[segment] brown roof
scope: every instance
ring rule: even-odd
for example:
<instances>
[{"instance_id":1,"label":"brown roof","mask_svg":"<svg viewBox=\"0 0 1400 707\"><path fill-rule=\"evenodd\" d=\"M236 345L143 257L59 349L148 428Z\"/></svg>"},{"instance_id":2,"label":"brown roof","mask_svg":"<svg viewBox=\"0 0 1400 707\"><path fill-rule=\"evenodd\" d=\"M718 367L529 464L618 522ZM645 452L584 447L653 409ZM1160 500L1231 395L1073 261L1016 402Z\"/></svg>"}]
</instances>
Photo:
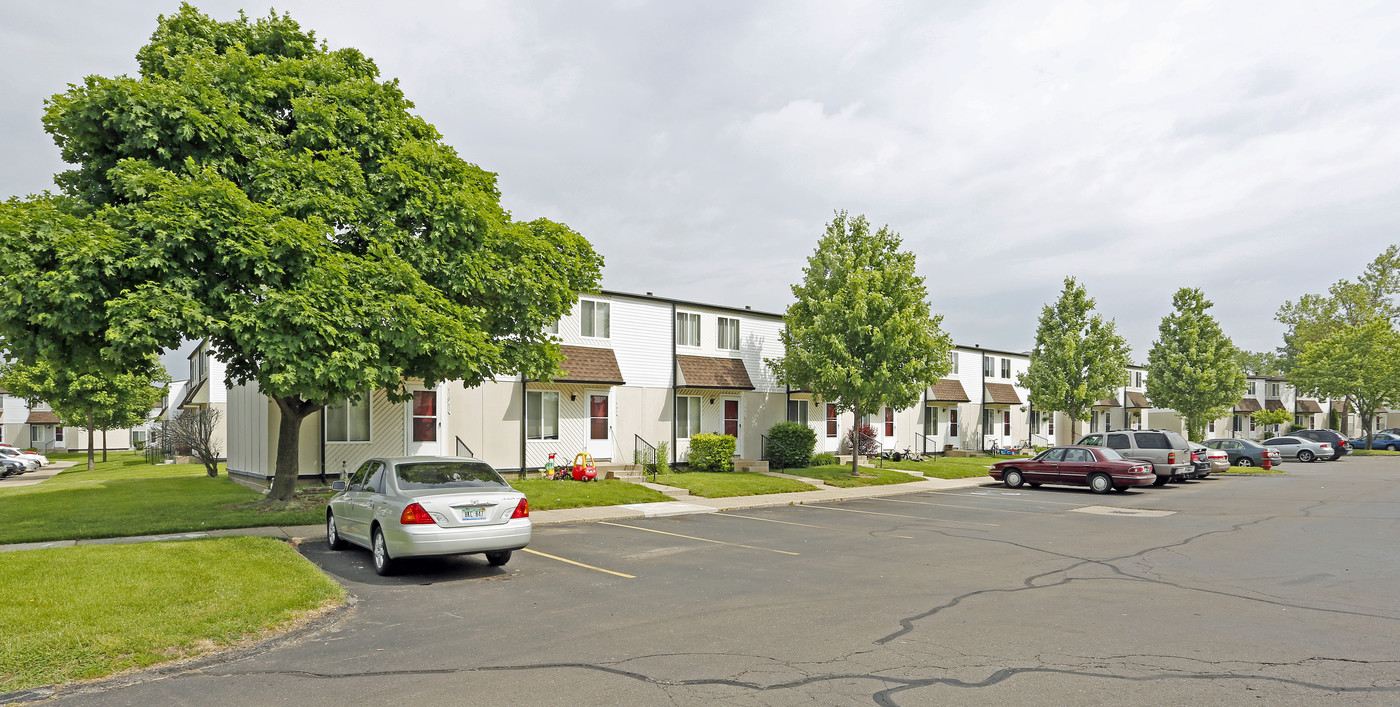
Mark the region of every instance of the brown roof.
<instances>
[{"instance_id":1,"label":"brown roof","mask_svg":"<svg viewBox=\"0 0 1400 707\"><path fill-rule=\"evenodd\" d=\"M929 400L945 402L971 402L960 381L953 379L940 379L929 389Z\"/></svg>"},{"instance_id":2,"label":"brown roof","mask_svg":"<svg viewBox=\"0 0 1400 707\"><path fill-rule=\"evenodd\" d=\"M189 405L205 384L207 378L205 379L201 379L191 388L187 388L187 392L183 399L176 407L182 409L187 405Z\"/></svg>"},{"instance_id":3,"label":"brown roof","mask_svg":"<svg viewBox=\"0 0 1400 707\"><path fill-rule=\"evenodd\" d=\"M1250 413L1258 411L1262 409L1257 400L1253 398L1244 398L1234 407L1234 411L1238 413Z\"/></svg>"},{"instance_id":4,"label":"brown roof","mask_svg":"<svg viewBox=\"0 0 1400 707\"><path fill-rule=\"evenodd\" d=\"M554 382L598 383L614 385L625 385L614 352L610 349L564 345L560 348L566 359L561 366L563 372Z\"/></svg>"},{"instance_id":5,"label":"brown roof","mask_svg":"<svg viewBox=\"0 0 1400 707\"><path fill-rule=\"evenodd\" d=\"M1120 405L1119 401L1113 398L1103 398L1094 403L1093 407L1114 407Z\"/></svg>"},{"instance_id":6,"label":"brown roof","mask_svg":"<svg viewBox=\"0 0 1400 707\"><path fill-rule=\"evenodd\" d=\"M1022 403L1013 385L1002 383L993 383L987 382L985 386L987 394L986 402L990 404L1005 404L1018 405Z\"/></svg>"},{"instance_id":7,"label":"brown roof","mask_svg":"<svg viewBox=\"0 0 1400 707\"><path fill-rule=\"evenodd\" d=\"M26 423L31 424L63 424L56 414L50 411L31 411Z\"/></svg>"},{"instance_id":8,"label":"brown roof","mask_svg":"<svg viewBox=\"0 0 1400 707\"><path fill-rule=\"evenodd\" d=\"M1299 413L1308 413L1310 414L1323 412L1318 402L1314 400L1301 399L1297 401L1297 409Z\"/></svg>"},{"instance_id":9,"label":"brown roof","mask_svg":"<svg viewBox=\"0 0 1400 707\"><path fill-rule=\"evenodd\" d=\"M1277 410L1287 410L1287 408L1282 404L1280 400L1274 399L1267 399L1265 402L1265 409L1270 411Z\"/></svg>"},{"instance_id":10,"label":"brown roof","mask_svg":"<svg viewBox=\"0 0 1400 707\"><path fill-rule=\"evenodd\" d=\"M720 358L680 355L676 357L684 380L679 387L692 388L705 388L739 390L755 390L742 360L735 358Z\"/></svg>"},{"instance_id":11,"label":"brown roof","mask_svg":"<svg viewBox=\"0 0 1400 707\"><path fill-rule=\"evenodd\" d=\"M1126 391L1130 408L1148 408L1153 407L1144 393L1133 391Z\"/></svg>"}]
</instances>

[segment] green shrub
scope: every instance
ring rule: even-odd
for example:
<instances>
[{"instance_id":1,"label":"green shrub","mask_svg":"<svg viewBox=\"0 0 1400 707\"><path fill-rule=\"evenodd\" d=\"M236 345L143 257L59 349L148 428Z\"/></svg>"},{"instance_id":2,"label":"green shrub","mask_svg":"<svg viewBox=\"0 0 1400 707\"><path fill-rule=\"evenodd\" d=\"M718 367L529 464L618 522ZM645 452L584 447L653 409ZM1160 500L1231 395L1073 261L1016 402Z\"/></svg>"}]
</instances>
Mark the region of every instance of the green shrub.
<instances>
[{"instance_id":1,"label":"green shrub","mask_svg":"<svg viewBox=\"0 0 1400 707\"><path fill-rule=\"evenodd\" d=\"M828 466L840 463L838 457L833 454L824 452L812 456L809 465L814 467L819 466Z\"/></svg>"},{"instance_id":2,"label":"green shrub","mask_svg":"<svg viewBox=\"0 0 1400 707\"><path fill-rule=\"evenodd\" d=\"M800 468L809 466L816 441L816 432L806 425L795 421L777 423L767 431L768 442L764 458L778 468Z\"/></svg>"},{"instance_id":3,"label":"green shrub","mask_svg":"<svg viewBox=\"0 0 1400 707\"><path fill-rule=\"evenodd\" d=\"M1296 431L1307 429L1304 425L1294 423L1290 424L1287 432L1291 434Z\"/></svg>"},{"instance_id":4,"label":"green shrub","mask_svg":"<svg viewBox=\"0 0 1400 707\"><path fill-rule=\"evenodd\" d=\"M691 437L687 459L690 469L694 471L712 472L733 471L733 457L736 447L736 438L728 435L698 434Z\"/></svg>"},{"instance_id":5,"label":"green shrub","mask_svg":"<svg viewBox=\"0 0 1400 707\"><path fill-rule=\"evenodd\" d=\"M133 440L132 445L133 449L138 450L144 450L146 443L142 440Z\"/></svg>"}]
</instances>

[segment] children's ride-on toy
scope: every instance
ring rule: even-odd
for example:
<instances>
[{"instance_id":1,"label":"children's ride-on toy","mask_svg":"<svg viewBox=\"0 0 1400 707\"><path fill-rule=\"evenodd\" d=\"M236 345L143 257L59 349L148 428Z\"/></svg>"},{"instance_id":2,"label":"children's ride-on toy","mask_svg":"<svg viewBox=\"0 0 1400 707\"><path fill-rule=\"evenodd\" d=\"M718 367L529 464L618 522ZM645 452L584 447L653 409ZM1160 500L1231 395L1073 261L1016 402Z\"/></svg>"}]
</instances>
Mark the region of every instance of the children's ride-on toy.
<instances>
[{"instance_id":1,"label":"children's ride-on toy","mask_svg":"<svg viewBox=\"0 0 1400 707\"><path fill-rule=\"evenodd\" d=\"M581 452L575 456L572 469L572 476L573 480L586 482L590 480L597 481L597 472L592 456L585 452Z\"/></svg>"},{"instance_id":2,"label":"children's ride-on toy","mask_svg":"<svg viewBox=\"0 0 1400 707\"><path fill-rule=\"evenodd\" d=\"M551 452L543 470L543 478L551 480L566 480L570 478L571 469L568 467L556 467L555 460L556 454Z\"/></svg>"}]
</instances>

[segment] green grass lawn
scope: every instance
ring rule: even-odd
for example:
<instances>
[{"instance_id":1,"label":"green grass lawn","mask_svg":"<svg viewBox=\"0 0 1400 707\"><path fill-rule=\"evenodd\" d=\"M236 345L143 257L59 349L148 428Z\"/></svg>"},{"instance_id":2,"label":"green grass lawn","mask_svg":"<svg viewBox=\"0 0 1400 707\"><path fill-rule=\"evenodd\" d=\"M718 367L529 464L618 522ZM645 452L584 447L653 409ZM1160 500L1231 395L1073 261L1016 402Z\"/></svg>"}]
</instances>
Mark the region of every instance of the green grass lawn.
<instances>
[{"instance_id":1,"label":"green grass lawn","mask_svg":"<svg viewBox=\"0 0 1400 707\"><path fill-rule=\"evenodd\" d=\"M841 464L784 470L785 473L823 480L829 485L843 488L904 483L918 481L919 477L888 468L882 469L861 466L859 477L851 477L849 464Z\"/></svg>"},{"instance_id":2,"label":"green grass lawn","mask_svg":"<svg viewBox=\"0 0 1400 707\"><path fill-rule=\"evenodd\" d=\"M0 553L0 647L0 692L95 678L206 652L265 634L312 612L344 603L345 590L283 542L265 538L239 537L188 541L60 548Z\"/></svg>"},{"instance_id":3,"label":"green grass lawn","mask_svg":"<svg viewBox=\"0 0 1400 707\"><path fill-rule=\"evenodd\" d=\"M1362 456L1400 456L1400 451L1377 450L1355 449L1352 453L1353 455Z\"/></svg>"},{"instance_id":4,"label":"green grass lawn","mask_svg":"<svg viewBox=\"0 0 1400 707\"><path fill-rule=\"evenodd\" d=\"M1266 470L1256 466L1245 467L1235 466L1231 466L1227 471L1219 473L1226 474L1255 475L1285 474L1281 468L1276 467Z\"/></svg>"},{"instance_id":5,"label":"green grass lawn","mask_svg":"<svg viewBox=\"0 0 1400 707\"><path fill-rule=\"evenodd\" d=\"M739 472L693 472L658 474L657 483L688 489L693 495L709 498L714 498L808 491L817 490L814 486L799 481L750 472Z\"/></svg>"},{"instance_id":6,"label":"green grass lawn","mask_svg":"<svg viewBox=\"0 0 1400 707\"><path fill-rule=\"evenodd\" d=\"M522 480L508 479L511 486L526 494L531 510L544 510L666 501L674 500L663 493L635 484L614 479L591 482L579 482L568 480L550 480L535 478Z\"/></svg>"},{"instance_id":7,"label":"green grass lawn","mask_svg":"<svg viewBox=\"0 0 1400 707\"><path fill-rule=\"evenodd\" d=\"M88 472L81 463L38 485L0 489L0 544L160 534L258 526L319 524L324 522L324 503L329 494L300 494L290 508L274 510L259 503L263 495L223 477L209 478L200 464L148 465L138 453L109 454L109 461Z\"/></svg>"},{"instance_id":8,"label":"green grass lawn","mask_svg":"<svg viewBox=\"0 0 1400 707\"><path fill-rule=\"evenodd\" d=\"M887 468L901 469L917 471L934 478L948 479L986 477L990 465L998 461L1025 457L945 457L918 462L904 461L896 462L885 460L883 465Z\"/></svg>"}]
</instances>

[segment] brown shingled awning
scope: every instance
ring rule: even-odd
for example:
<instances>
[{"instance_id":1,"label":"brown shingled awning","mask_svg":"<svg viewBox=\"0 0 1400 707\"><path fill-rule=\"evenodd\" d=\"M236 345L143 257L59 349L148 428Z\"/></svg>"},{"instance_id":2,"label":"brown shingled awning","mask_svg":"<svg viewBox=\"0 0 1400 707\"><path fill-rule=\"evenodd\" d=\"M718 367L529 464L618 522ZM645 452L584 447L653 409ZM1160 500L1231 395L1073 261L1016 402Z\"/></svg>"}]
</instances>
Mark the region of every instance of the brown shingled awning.
<instances>
[{"instance_id":1,"label":"brown shingled awning","mask_svg":"<svg viewBox=\"0 0 1400 707\"><path fill-rule=\"evenodd\" d=\"M593 383L615 385L625 385L613 350L609 349L564 345L560 348L566 359L561 366L564 372L553 382L566 383Z\"/></svg>"},{"instance_id":2,"label":"brown shingled awning","mask_svg":"<svg viewBox=\"0 0 1400 707\"><path fill-rule=\"evenodd\" d=\"M1153 407L1144 393L1133 391L1126 391L1128 399L1128 408L1148 408Z\"/></svg>"},{"instance_id":3,"label":"brown shingled awning","mask_svg":"<svg viewBox=\"0 0 1400 707\"><path fill-rule=\"evenodd\" d=\"M26 422L31 425L36 424L46 425L57 424L63 424L56 414L50 411L31 411L29 416Z\"/></svg>"},{"instance_id":4,"label":"brown shingled awning","mask_svg":"<svg viewBox=\"0 0 1400 707\"><path fill-rule=\"evenodd\" d=\"M1262 409L1257 400L1252 398L1244 398L1234 407L1234 411L1238 413L1250 413L1259 411Z\"/></svg>"},{"instance_id":5,"label":"brown shingled awning","mask_svg":"<svg viewBox=\"0 0 1400 707\"><path fill-rule=\"evenodd\" d=\"M198 395L205 385L207 379L200 379L192 388L188 388L186 395L176 407L180 409L195 402L194 398Z\"/></svg>"},{"instance_id":6,"label":"brown shingled awning","mask_svg":"<svg viewBox=\"0 0 1400 707\"><path fill-rule=\"evenodd\" d=\"M971 402L960 381L953 379L940 379L929 389L929 400L941 402Z\"/></svg>"},{"instance_id":7,"label":"brown shingled awning","mask_svg":"<svg viewBox=\"0 0 1400 707\"><path fill-rule=\"evenodd\" d=\"M1104 398L1106 399L1101 399L1094 403L1093 407L1115 407L1120 405L1118 400L1111 398Z\"/></svg>"},{"instance_id":8,"label":"brown shingled awning","mask_svg":"<svg viewBox=\"0 0 1400 707\"><path fill-rule=\"evenodd\" d=\"M1314 400L1299 399L1297 404L1298 412L1299 413L1313 414L1322 413L1323 411L1318 402Z\"/></svg>"},{"instance_id":9,"label":"brown shingled awning","mask_svg":"<svg viewBox=\"0 0 1400 707\"><path fill-rule=\"evenodd\" d=\"M683 380L678 387L739 390L755 390L742 359L734 358L720 358L679 355L677 359Z\"/></svg>"},{"instance_id":10,"label":"brown shingled awning","mask_svg":"<svg viewBox=\"0 0 1400 707\"><path fill-rule=\"evenodd\" d=\"M1270 411L1277 410L1287 410L1287 408L1282 404L1280 400L1274 399L1267 399L1265 402L1265 409Z\"/></svg>"},{"instance_id":11,"label":"brown shingled awning","mask_svg":"<svg viewBox=\"0 0 1400 707\"><path fill-rule=\"evenodd\" d=\"M987 396L985 402L989 404L999 404L1018 405L1022 403L1013 385L1002 383L989 383L985 384L986 392Z\"/></svg>"}]
</instances>

